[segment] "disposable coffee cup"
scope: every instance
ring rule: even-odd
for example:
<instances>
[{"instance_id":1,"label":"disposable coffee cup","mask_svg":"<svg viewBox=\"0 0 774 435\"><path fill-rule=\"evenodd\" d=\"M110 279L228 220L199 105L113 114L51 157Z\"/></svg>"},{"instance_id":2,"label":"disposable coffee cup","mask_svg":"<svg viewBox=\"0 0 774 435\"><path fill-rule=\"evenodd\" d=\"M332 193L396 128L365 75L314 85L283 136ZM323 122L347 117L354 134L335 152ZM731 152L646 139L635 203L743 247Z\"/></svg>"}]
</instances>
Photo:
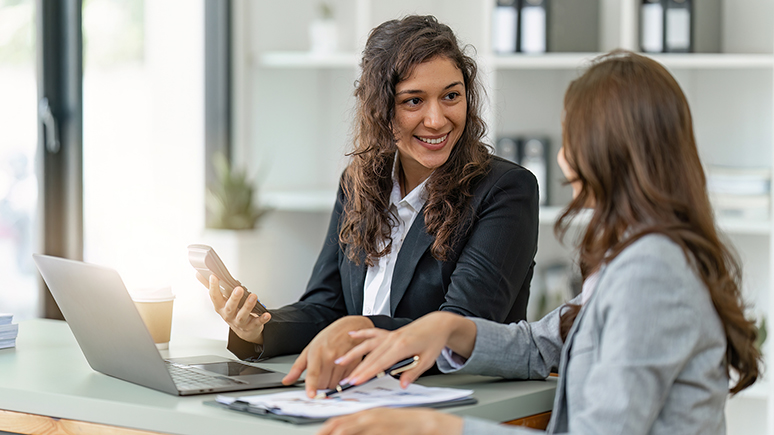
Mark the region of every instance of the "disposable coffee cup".
<instances>
[{"instance_id":1,"label":"disposable coffee cup","mask_svg":"<svg viewBox=\"0 0 774 435\"><path fill-rule=\"evenodd\" d=\"M155 343L157 348L161 350L168 349L170 340L173 308L174 296L169 286L146 288L132 290L130 293L139 313L143 320Z\"/></svg>"}]
</instances>

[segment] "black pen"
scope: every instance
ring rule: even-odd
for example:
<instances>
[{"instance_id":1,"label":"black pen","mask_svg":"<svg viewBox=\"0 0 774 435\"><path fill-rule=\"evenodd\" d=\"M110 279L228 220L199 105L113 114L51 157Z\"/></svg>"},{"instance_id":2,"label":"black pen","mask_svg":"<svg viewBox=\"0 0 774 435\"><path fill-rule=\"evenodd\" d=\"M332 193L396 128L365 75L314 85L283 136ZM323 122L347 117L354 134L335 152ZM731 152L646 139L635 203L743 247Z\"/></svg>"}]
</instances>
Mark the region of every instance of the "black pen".
<instances>
[{"instance_id":1,"label":"black pen","mask_svg":"<svg viewBox=\"0 0 774 435\"><path fill-rule=\"evenodd\" d=\"M419 356L413 356L398 362L386 370L378 373L375 377L365 382L383 377L387 374L394 377L405 371L415 367L418 364ZM323 399L357 386L349 383L342 385L338 385L333 389L323 392L318 393L315 397L315 399Z\"/></svg>"}]
</instances>

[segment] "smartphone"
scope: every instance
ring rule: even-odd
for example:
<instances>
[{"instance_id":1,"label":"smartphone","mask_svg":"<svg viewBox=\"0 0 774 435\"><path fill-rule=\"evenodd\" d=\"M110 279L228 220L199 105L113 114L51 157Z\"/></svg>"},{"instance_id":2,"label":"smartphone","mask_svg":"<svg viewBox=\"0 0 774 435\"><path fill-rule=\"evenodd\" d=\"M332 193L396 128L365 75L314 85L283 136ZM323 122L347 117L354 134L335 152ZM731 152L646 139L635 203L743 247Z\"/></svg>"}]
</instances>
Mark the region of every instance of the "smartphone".
<instances>
[{"instance_id":1,"label":"smartphone","mask_svg":"<svg viewBox=\"0 0 774 435\"><path fill-rule=\"evenodd\" d=\"M247 298L251 293L238 281L232 277L222 261L213 248L207 245L196 244L188 245L189 256L189 260L193 267L207 280L209 280L210 275L215 275L219 280L221 294L226 298L230 297L235 287L240 286L244 289L244 294L239 304L239 307L243 306ZM258 316L268 311L262 303L258 301L251 312Z\"/></svg>"}]
</instances>

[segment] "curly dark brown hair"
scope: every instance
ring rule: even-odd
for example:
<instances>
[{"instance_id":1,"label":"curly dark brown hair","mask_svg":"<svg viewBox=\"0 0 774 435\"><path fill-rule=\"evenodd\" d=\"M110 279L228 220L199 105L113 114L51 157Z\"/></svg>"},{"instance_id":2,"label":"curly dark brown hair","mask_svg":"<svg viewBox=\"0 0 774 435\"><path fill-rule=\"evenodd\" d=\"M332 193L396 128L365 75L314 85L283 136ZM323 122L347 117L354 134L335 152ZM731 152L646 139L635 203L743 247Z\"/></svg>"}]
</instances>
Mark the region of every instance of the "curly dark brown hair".
<instances>
[{"instance_id":1,"label":"curly dark brown hair","mask_svg":"<svg viewBox=\"0 0 774 435\"><path fill-rule=\"evenodd\" d=\"M678 84L665 68L652 59L626 51L618 50L598 58L582 76L570 84L564 99L565 112L563 134L563 147L568 165L576 174L581 188L554 228L560 236L566 233L570 219L592 203L593 214L579 246L581 272L584 279L641 237L653 233L665 235L680 246L706 286L726 333L728 366L736 370L740 376L730 392L736 393L754 383L759 374L760 353L755 347L756 330L753 322L745 318L741 289L740 265L731 249L721 241L716 229L706 187L706 181L695 142L689 105ZM564 339L581 307L571 304L561 315L561 331Z\"/></svg>"},{"instance_id":2,"label":"curly dark brown hair","mask_svg":"<svg viewBox=\"0 0 774 435\"><path fill-rule=\"evenodd\" d=\"M487 172L492 158L490 148L482 142L487 128L479 112L483 92L477 79L476 62L461 49L452 30L432 16L409 16L402 19L387 21L372 30L363 52L361 65L362 73L356 84L355 94L357 102L354 130L354 149L350 154L352 160L345 171L343 183L345 196L344 212L339 234L339 241L346 250L347 257L357 264L364 260L370 267L376 259L389 253L392 245L390 225L393 219L388 211L390 194L392 187L392 168L397 148L393 127L395 115L395 85L409 77L416 66L438 57L449 59L462 71L467 105L466 122L463 133L444 164L433 172L426 184L428 196L423 212L427 232L435 238L430 250L435 259L445 261L455 241L469 230L471 210L468 210L474 181ZM383 249L378 249L382 241L386 242Z\"/></svg>"}]
</instances>

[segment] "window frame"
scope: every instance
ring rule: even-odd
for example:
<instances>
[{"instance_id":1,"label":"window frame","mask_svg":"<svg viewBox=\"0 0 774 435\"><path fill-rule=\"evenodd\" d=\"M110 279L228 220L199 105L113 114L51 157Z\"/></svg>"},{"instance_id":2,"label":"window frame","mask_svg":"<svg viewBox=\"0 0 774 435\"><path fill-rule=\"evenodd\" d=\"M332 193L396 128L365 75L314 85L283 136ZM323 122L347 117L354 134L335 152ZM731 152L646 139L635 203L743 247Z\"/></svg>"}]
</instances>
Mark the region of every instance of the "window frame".
<instances>
[{"instance_id":1,"label":"window frame","mask_svg":"<svg viewBox=\"0 0 774 435\"><path fill-rule=\"evenodd\" d=\"M232 7L231 0L204 0L204 82L205 90L204 94L205 176L205 186L209 187L217 180L211 158L217 153L222 153L230 163L232 158L232 87L231 82L232 64ZM205 227L211 221L210 212L205 209Z\"/></svg>"},{"instance_id":2,"label":"window frame","mask_svg":"<svg viewBox=\"0 0 774 435\"><path fill-rule=\"evenodd\" d=\"M38 135L36 171L39 182L37 244L36 252L78 260L83 259L83 114L82 79L83 75L82 58L82 0L36 0L36 51L38 100L39 104L45 99L55 120L59 147L47 146L48 135L53 131L44 127L40 109L38 115ZM63 319L62 314L44 282L40 278L41 313L44 318Z\"/></svg>"}]
</instances>

